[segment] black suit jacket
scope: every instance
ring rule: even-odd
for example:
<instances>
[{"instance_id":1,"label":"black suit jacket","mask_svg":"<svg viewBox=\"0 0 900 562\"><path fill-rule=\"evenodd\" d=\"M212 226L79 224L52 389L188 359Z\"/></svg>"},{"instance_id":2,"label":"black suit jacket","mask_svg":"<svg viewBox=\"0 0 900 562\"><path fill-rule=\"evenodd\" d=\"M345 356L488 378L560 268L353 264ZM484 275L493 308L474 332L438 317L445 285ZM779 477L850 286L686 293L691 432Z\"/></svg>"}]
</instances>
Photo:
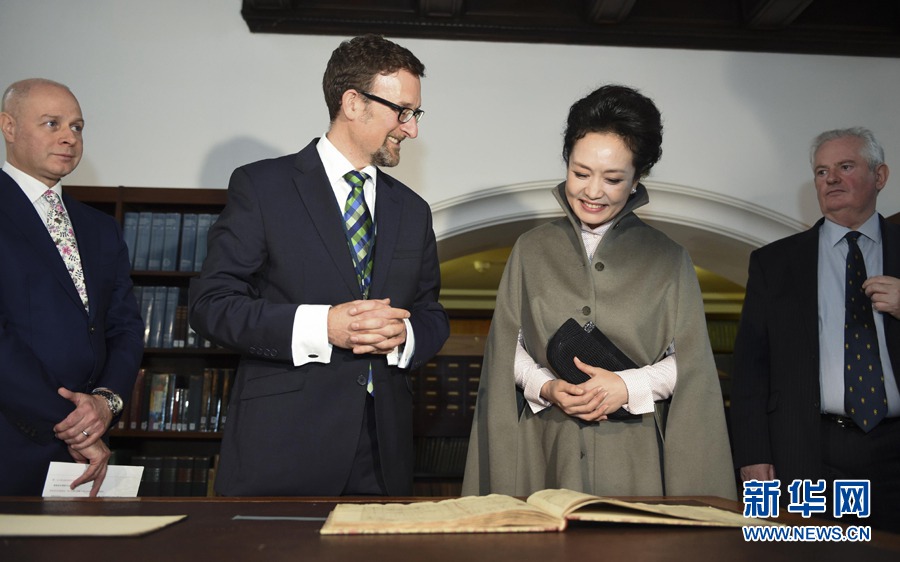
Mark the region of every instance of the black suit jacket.
<instances>
[{"instance_id":1,"label":"black suit jacket","mask_svg":"<svg viewBox=\"0 0 900 562\"><path fill-rule=\"evenodd\" d=\"M389 495L410 495L413 466L412 395L407 369L388 366L383 355L355 355L349 350L334 348L330 362L292 365L291 335L295 311L299 304L333 305L361 298L341 215L315 146L318 138L297 154L238 167L230 179L228 203L210 232L208 254L199 277L192 282L190 292L191 324L199 333L219 345L238 350L242 355L229 408L216 487L224 495L340 495L354 459L366 399L365 380L370 362L373 368L377 430L384 479ZM416 350L410 368L415 369L437 353L449 334L448 319L438 300L440 274L429 206L418 195L386 173L378 172L375 216L377 227L370 299L390 297L392 306L410 310Z\"/></svg>"},{"instance_id":2,"label":"black suit jacket","mask_svg":"<svg viewBox=\"0 0 900 562\"><path fill-rule=\"evenodd\" d=\"M823 477L820 431L821 420L817 296L818 235L823 218L811 229L767 245L751 253L746 296L734 352L731 410L735 467L764 463L774 464L777 476L784 484L801 477L815 479ZM883 243L884 275L900 277L900 226L888 222L880 218ZM900 376L900 321L885 313L884 320L889 356L896 376Z\"/></svg>"},{"instance_id":3,"label":"black suit jacket","mask_svg":"<svg viewBox=\"0 0 900 562\"><path fill-rule=\"evenodd\" d=\"M55 438L51 429L74 409L74 405L56 394L60 385L76 392L88 392L103 385L128 398L141 362L143 325L132 290L128 252L119 227L112 217L62 195L78 242L90 308L87 313L53 241L33 205L13 179L0 170L0 343L0 442L4 446L0 464L0 495L40 495L50 460L73 462L64 443Z\"/></svg>"}]
</instances>

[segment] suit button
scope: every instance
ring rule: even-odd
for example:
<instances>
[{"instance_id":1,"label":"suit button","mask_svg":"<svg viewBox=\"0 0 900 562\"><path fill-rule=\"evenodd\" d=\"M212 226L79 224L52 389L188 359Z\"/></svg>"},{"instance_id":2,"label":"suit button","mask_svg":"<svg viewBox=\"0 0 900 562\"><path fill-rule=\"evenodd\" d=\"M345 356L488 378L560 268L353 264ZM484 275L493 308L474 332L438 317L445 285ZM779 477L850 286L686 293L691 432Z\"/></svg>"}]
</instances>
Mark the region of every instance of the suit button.
<instances>
[{"instance_id":1,"label":"suit button","mask_svg":"<svg viewBox=\"0 0 900 562\"><path fill-rule=\"evenodd\" d=\"M584 306L582 309L582 314L586 316L590 315L591 313L591 308L587 306Z\"/></svg>"},{"instance_id":2,"label":"suit button","mask_svg":"<svg viewBox=\"0 0 900 562\"><path fill-rule=\"evenodd\" d=\"M357 383L361 386L365 386L367 383L368 378L367 375L359 375L357 379Z\"/></svg>"},{"instance_id":3,"label":"suit button","mask_svg":"<svg viewBox=\"0 0 900 562\"><path fill-rule=\"evenodd\" d=\"M599 262L597 262L594 267L598 271L603 271L605 267L603 263Z\"/></svg>"}]
</instances>

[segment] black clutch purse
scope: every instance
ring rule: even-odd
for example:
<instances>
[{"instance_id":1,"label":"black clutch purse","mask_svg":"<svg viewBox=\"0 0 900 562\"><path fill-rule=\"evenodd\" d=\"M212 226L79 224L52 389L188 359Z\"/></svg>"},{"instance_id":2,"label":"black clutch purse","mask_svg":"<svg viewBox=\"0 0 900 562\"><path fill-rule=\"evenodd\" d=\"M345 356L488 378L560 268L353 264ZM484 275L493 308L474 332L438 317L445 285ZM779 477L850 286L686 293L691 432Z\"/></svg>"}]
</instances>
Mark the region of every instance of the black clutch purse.
<instances>
[{"instance_id":1,"label":"black clutch purse","mask_svg":"<svg viewBox=\"0 0 900 562\"><path fill-rule=\"evenodd\" d=\"M576 356L585 363L612 371L618 371L639 367L611 341L591 321L582 326L570 317L550 339L547 349L548 362L559 378L573 384L579 384L591 378L576 367L573 360ZM616 411L608 414L609 421L632 422L640 422L641 416L628 413L623 407Z\"/></svg>"},{"instance_id":2,"label":"black clutch purse","mask_svg":"<svg viewBox=\"0 0 900 562\"><path fill-rule=\"evenodd\" d=\"M638 367L633 361L618 348L591 321L582 326L570 317L551 338L548 344L546 356L550 366L560 378L575 385L589 380L589 376L578 369L573 360L576 356L585 363L612 371L619 371Z\"/></svg>"}]
</instances>

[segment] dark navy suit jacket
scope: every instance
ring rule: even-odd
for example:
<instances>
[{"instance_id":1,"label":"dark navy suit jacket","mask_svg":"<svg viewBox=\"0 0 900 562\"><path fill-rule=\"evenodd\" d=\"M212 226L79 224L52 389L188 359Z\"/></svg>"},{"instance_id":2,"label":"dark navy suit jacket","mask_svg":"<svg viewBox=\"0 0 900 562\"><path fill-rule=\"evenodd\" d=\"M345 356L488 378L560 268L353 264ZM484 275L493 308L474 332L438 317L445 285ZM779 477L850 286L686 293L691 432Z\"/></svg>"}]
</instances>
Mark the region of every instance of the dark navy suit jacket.
<instances>
[{"instance_id":1,"label":"dark navy suit jacket","mask_svg":"<svg viewBox=\"0 0 900 562\"><path fill-rule=\"evenodd\" d=\"M746 297L735 347L731 407L735 467L764 463L775 465L777 477L785 484L797 479L824 479L820 433L820 405L817 261L820 220L813 228L767 245L751 253ZM900 227L880 218L884 275L900 277ZM900 377L900 321L888 314L883 314L888 351L895 376Z\"/></svg>"},{"instance_id":2,"label":"dark navy suit jacket","mask_svg":"<svg viewBox=\"0 0 900 562\"><path fill-rule=\"evenodd\" d=\"M366 401L365 379L370 362L373 368L378 439L384 480L389 495L411 495L413 464L413 406L408 370L388 366L383 355L354 355L350 350L334 348L330 362L292 366L291 334L297 304L335 305L361 298L340 211L316 149L317 138L299 153L246 165L234 171L229 186L228 203L209 233L209 249L200 276L192 281L190 293L191 324L202 336L242 354L229 408L216 487L224 495L340 495L352 467ZM430 209L422 198L386 173L378 171L375 213L376 227L373 274L369 298L390 298L392 306L410 310L416 350L410 368L415 369L437 353L449 334L447 315L438 301L440 275Z\"/></svg>"},{"instance_id":3,"label":"dark navy suit jacket","mask_svg":"<svg viewBox=\"0 0 900 562\"><path fill-rule=\"evenodd\" d=\"M51 429L74 409L74 405L56 394L60 386L82 393L103 386L115 391L125 398L129 397L141 361L143 324L133 295L127 248L114 218L64 195L63 199L75 232L86 282L90 311L86 312L57 249L36 210L15 181L0 170L0 389L0 449L0 495L40 495L50 460L73 462L64 444L55 438Z\"/></svg>"}]
</instances>

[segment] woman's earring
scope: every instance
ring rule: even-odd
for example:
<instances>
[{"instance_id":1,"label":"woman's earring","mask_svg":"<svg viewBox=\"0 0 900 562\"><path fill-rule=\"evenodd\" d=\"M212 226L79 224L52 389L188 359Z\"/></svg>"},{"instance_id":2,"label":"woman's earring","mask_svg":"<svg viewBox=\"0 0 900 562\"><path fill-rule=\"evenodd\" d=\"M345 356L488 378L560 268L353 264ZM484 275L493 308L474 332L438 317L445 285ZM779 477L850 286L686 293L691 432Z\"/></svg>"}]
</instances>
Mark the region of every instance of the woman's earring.
<instances>
[{"instance_id":1,"label":"woman's earring","mask_svg":"<svg viewBox=\"0 0 900 562\"><path fill-rule=\"evenodd\" d=\"M632 194L632 195L636 193L637 190L635 186L634 189L633 187L630 193Z\"/></svg>"}]
</instances>

